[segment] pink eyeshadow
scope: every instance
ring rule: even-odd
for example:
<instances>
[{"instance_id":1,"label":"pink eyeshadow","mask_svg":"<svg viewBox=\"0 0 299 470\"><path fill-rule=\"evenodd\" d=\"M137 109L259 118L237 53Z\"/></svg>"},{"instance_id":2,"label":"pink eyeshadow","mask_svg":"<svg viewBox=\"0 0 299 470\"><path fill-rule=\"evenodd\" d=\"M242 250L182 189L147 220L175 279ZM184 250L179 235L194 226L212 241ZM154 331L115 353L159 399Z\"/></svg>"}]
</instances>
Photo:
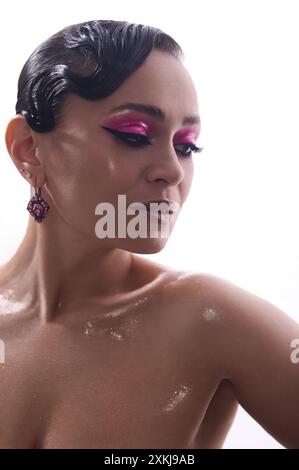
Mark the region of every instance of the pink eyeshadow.
<instances>
[{"instance_id":1,"label":"pink eyeshadow","mask_svg":"<svg viewBox=\"0 0 299 470\"><path fill-rule=\"evenodd\" d=\"M177 133L175 137L175 143L190 143L195 144L195 141L198 134L198 132L190 130L182 130Z\"/></svg>"},{"instance_id":2,"label":"pink eyeshadow","mask_svg":"<svg viewBox=\"0 0 299 470\"><path fill-rule=\"evenodd\" d=\"M116 117L109 120L108 127L111 127L122 132L137 133L143 135L150 135L157 128L155 124L148 124L141 120L136 117L129 118L127 117ZM175 143L190 143L194 144L197 137L199 133L199 129L183 129L177 132L175 136Z\"/></svg>"},{"instance_id":3,"label":"pink eyeshadow","mask_svg":"<svg viewBox=\"0 0 299 470\"><path fill-rule=\"evenodd\" d=\"M145 123L144 121L136 119L120 118L115 118L111 120L110 120L108 124L107 123L108 127L112 127L117 130L124 132L137 133L143 134L145 135L150 133L152 129L155 129L153 127Z\"/></svg>"},{"instance_id":4,"label":"pink eyeshadow","mask_svg":"<svg viewBox=\"0 0 299 470\"><path fill-rule=\"evenodd\" d=\"M148 128L144 123L134 123L136 122L128 123L127 122L121 124L116 127L117 130L120 130L124 132L137 133L147 134Z\"/></svg>"}]
</instances>

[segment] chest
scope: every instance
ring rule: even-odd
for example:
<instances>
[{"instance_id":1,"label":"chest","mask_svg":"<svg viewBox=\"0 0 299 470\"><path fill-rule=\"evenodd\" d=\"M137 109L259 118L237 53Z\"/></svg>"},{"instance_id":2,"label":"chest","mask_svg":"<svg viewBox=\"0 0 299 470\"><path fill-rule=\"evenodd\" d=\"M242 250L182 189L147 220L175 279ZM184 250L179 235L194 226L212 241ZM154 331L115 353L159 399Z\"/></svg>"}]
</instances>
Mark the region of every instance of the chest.
<instances>
[{"instance_id":1,"label":"chest","mask_svg":"<svg viewBox=\"0 0 299 470\"><path fill-rule=\"evenodd\" d=\"M0 392L1 402L0 447L85 448L187 448L201 421L217 384L217 380L206 357L204 344L198 344L196 361L185 335L174 328L168 330L162 323L146 327L138 327L138 331L121 324L97 327L90 322L75 330L59 326L42 333L33 330L31 334L6 340L6 362L2 366Z\"/></svg>"}]
</instances>

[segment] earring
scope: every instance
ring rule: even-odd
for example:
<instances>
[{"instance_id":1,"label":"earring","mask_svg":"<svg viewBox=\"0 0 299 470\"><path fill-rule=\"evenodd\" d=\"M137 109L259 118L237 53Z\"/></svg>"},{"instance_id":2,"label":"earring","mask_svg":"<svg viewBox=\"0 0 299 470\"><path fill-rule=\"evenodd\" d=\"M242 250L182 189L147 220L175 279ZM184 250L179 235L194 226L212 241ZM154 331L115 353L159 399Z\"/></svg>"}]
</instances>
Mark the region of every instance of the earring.
<instances>
[{"instance_id":1,"label":"earring","mask_svg":"<svg viewBox=\"0 0 299 470\"><path fill-rule=\"evenodd\" d=\"M29 172L24 169L19 170L23 173L25 173L25 175L27 178L31 178L31 176L32 176L30 172Z\"/></svg>"},{"instance_id":2,"label":"earring","mask_svg":"<svg viewBox=\"0 0 299 470\"><path fill-rule=\"evenodd\" d=\"M41 188L38 188L38 192L35 187L35 193L28 203L27 208L31 216L35 218L36 222L40 223L45 217L50 207L49 206L47 202L42 198L41 193Z\"/></svg>"}]
</instances>

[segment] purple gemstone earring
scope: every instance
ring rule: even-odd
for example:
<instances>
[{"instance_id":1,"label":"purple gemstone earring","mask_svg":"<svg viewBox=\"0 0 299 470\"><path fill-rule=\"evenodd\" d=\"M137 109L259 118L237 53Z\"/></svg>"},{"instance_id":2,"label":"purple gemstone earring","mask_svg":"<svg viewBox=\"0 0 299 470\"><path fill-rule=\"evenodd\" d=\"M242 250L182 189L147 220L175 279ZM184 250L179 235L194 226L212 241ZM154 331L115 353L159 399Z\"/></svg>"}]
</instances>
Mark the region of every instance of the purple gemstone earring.
<instances>
[{"instance_id":1,"label":"purple gemstone earring","mask_svg":"<svg viewBox=\"0 0 299 470\"><path fill-rule=\"evenodd\" d=\"M49 209L49 206L47 202L42 198L41 193L41 188L38 188L38 192L35 187L35 193L28 203L27 208L31 216L35 218L36 222L41 223L45 217Z\"/></svg>"}]
</instances>

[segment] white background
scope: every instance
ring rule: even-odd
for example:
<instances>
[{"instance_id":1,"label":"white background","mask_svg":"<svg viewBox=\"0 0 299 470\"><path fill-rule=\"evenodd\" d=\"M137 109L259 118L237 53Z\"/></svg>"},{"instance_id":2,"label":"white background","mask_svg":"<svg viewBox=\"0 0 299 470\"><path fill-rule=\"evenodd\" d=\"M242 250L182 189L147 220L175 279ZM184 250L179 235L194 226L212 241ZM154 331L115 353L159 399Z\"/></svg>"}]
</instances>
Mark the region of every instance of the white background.
<instances>
[{"instance_id":1,"label":"white background","mask_svg":"<svg viewBox=\"0 0 299 470\"><path fill-rule=\"evenodd\" d=\"M44 2L29 0L0 3L1 30L0 53L1 60L0 169L0 264L6 262L14 253L24 235L29 215L25 208L30 196L28 184L17 172L8 155L4 140L6 125L15 112L17 81L21 68L34 48L53 33L70 24L96 19L126 20L158 27L171 35L181 44L186 56L185 64L190 72L197 88L202 125L202 134L197 143L206 147L203 153L194 156L195 172L192 189L172 235L163 252L148 257L176 268L192 269L219 275L268 300L299 321L299 237L298 209L299 193L298 184L299 132L299 70L298 66L299 22L299 2L295 0L268 1L264 0L237 1L191 0L184 2L169 0L145 2L140 1L58 1ZM283 448L240 407L236 418L223 448Z\"/></svg>"}]
</instances>

